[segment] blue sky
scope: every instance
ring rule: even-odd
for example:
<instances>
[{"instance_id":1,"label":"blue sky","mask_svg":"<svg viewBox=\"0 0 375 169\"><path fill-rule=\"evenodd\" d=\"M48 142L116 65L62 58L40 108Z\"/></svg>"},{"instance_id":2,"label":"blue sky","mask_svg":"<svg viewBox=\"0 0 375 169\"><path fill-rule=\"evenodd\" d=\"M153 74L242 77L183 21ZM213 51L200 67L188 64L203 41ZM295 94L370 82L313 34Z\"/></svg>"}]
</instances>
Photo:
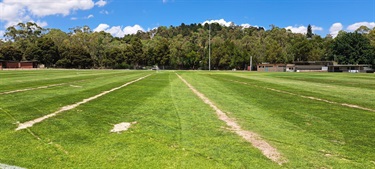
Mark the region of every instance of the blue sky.
<instances>
[{"instance_id":1,"label":"blue sky","mask_svg":"<svg viewBox=\"0 0 375 169\"><path fill-rule=\"evenodd\" d=\"M115 36L122 36L125 34L130 34L140 30L146 31L159 26L177 26L181 24L202 23L206 21L215 21L225 25L232 21L237 25L244 25L261 26L267 29L273 24L279 27L291 29L295 33L304 33L308 24L313 25L313 32L324 37L328 34L336 35L339 30L352 31L361 25L365 25L371 28L375 27L375 0L258 0L0 0L0 34L4 33L6 27L19 22L33 21L46 28L58 28L65 31L72 27L88 25L92 30L99 31L103 30L110 33Z\"/></svg>"}]
</instances>

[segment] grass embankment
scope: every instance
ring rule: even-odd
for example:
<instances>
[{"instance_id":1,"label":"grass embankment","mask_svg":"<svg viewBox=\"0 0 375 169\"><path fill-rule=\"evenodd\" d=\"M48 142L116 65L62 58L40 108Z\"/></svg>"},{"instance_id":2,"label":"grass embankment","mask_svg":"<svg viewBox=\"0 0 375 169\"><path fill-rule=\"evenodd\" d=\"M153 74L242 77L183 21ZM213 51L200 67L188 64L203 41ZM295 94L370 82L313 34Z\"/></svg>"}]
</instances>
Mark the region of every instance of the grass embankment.
<instances>
[{"instance_id":1,"label":"grass embankment","mask_svg":"<svg viewBox=\"0 0 375 169\"><path fill-rule=\"evenodd\" d=\"M295 95L305 95L350 104L354 104L373 109L371 102L373 98L375 76L364 74L336 74L260 73L216 72L177 72L185 79L231 117L236 118L243 129L255 132L280 151L289 162L281 166L268 159L257 149L237 135L227 130L224 122L220 121L213 110L199 99L173 72L99 71L31 71L19 76L17 71L11 72L0 72L2 80L0 87L6 86L5 91L27 88L31 77L34 87L55 83L70 83L65 85L4 95L0 95L0 159L0 163L30 168L332 168L374 168L375 150L375 113L367 111L300 97ZM42 122L29 129L18 131L13 130L17 127L16 121L24 122L58 110L60 107L74 103L151 73L150 77L120 89ZM128 131L119 134L109 132L116 123L137 121ZM295 93L290 95L269 90L264 87ZM367 100L356 98L367 96Z\"/></svg>"}]
</instances>

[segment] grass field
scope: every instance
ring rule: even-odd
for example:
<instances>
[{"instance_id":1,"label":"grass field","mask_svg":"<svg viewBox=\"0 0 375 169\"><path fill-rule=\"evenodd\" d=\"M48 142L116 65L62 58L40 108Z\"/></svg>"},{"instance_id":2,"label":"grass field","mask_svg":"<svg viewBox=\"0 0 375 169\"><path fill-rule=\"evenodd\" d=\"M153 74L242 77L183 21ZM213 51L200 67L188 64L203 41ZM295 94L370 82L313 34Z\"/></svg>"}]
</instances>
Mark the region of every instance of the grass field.
<instances>
[{"instance_id":1,"label":"grass field","mask_svg":"<svg viewBox=\"0 0 375 169\"><path fill-rule=\"evenodd\" d=\"M30 71L0 71L0 166L5 165L17 166L25 168L258 168L375 168L375 74L323 73L275 73L199 71L158 71L66 70L35 70ZM177 75L178 74L241 126L242 129L256 133L264 140L278 150L286 162L280 165L267 158L260 150L228 128L225 122L219 119L214 109L201 100ZM15 130L19 124L53 113L65 106L74 104L148 75L150 76L101 96L43 121L23 130ZM110 133L114 125L122 122L137 122L126 131L119 133Z\"/></svg>"}]
</instances>

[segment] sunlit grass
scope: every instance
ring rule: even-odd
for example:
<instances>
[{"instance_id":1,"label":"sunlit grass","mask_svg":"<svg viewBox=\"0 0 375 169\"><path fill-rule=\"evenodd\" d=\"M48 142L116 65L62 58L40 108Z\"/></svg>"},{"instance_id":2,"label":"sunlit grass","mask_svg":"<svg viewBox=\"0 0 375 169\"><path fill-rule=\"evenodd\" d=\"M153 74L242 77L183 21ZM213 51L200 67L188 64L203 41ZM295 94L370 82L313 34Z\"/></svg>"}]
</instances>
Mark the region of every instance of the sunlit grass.
<instances>
[{"instance_id":1,"label":"sunlit grass","mask_svg":"<svg viewBox=\"0 0 375 169\"><path fill-rule=\"evenodd\" d=\"M265 140L278 149L287 161L282 167L268 159L257 149L237 135L227 130L224 122L220 121L214 111L204 103L171 71L152 72L148 71L103 71L55 70L53 71L0 71L2 91L22 89L32 82L34 87L55 83L70 83L65 85L4 95L0 95L0 163L29 168L332 168L374 168L375 150L375 113L295 96L306 95L345 103L356 104L370 108L374 108L369 102L375 98L367 93L375 93L375 89L370 84L375 82L374 75L364 74L323 74L224 72L177 72L231 117L235 118L243 128L257 133ZM36 125L27 130L15 131L17 121L24 122L53 112L63 106L77 102L148 74L152 74L150 77L115 91ZM129 130L119 134L110 132L114 124L137 121ZM297 95L290 95L269 90L265 87L291 92ZM371 98L366 100L349 97L353 94L357 96L364 95ZM320 86L330 86L330 94L324 94L326 90ZM356 85L350 84L351 78ZM348 90L346 94L341 89ZM239 81L247 84L233 82Z\"/></svg>"}]
</instances>

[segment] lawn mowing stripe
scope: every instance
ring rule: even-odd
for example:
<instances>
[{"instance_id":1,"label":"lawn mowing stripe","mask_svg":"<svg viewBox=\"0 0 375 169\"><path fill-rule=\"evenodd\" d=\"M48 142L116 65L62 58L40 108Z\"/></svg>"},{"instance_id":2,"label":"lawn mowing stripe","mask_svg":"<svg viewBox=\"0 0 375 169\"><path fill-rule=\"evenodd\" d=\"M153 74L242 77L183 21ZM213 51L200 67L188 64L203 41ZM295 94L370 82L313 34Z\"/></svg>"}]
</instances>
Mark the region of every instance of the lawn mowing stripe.
<instances>
[{"instance_id":1,"label":"lawn mowing stripe","mask_svg":"<svg viewBox=\"0 0 375 169\"><path fill-rule=\"evenodd\" d=\"M315 97L302 95L297 94L286 91L276 89L267 87L265 87L257 85L251 84L244 82L232 80L227 80L229 81L246 85L250 85L261 88L273 91L280 93L287 94L295 96L299 96L299 97L313 100L320 101L332 104L339 105L351 108L354 108L367 111L374 112L375 112L375 110L373 109L368 108L356 105L344 103L334 102L336 101L330 101L328 100Z\"/></svg>"},{"instance_id":2,"label":"lawn mowing stripe","mask_svg":"<svg viewBox=\"0 0 375 169\"><path fill-rule=\"evenodd\" d=\"M255 147L260 150L263 154L264 155L271 160L281 165L286 162L286 160L282 158L281 154L277 151L277 149L273 147L268 143L265 140L261 139L259 135L253 132L249 131L243 130L240 125L236 123L235 119L229 117L212 102L203 94L201 93L197 90L190 84L178 74L176 74L201 100L212 108L214 109L220 120L224 121L230 128L231 126L230 130L235 132L235 133L243 138L247 141L249 142Z\"/></svg>"},{"instance_id":3,"label":"lawn mowing stripe","mask_svg":"<svg viewBox=\"0 0 375 169\"><path fill-rule=\"evenodd\" d=\"M90 101L98 98L109 93L122 88L136 82L141 80L149 76L150 76L150 74L132 81L124 84L120 86L107 91L105 91L99 94L83 100L80 102L62 107L61 109L55 112L39 118L27 122L21 123L19 125L17 129L16 127L16 131L28 128L33 126L34 124L39 123L47 119L65 111L73 109L78 106L82 104L86 103Z\"/></svg>"}]
</instances>

